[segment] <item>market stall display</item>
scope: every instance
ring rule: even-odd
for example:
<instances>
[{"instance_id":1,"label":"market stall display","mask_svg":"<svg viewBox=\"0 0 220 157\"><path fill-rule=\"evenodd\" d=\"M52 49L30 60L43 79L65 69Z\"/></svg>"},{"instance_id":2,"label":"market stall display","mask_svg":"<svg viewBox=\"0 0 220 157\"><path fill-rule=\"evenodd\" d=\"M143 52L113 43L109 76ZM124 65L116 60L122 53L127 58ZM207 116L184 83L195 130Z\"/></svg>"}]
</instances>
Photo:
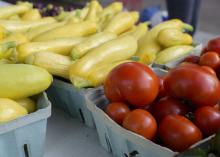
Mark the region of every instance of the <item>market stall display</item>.
<instances>
[{"instance_id":1,"label":"market stall display","mask_svg":"<svg viewBox=\"0 0 220 157\"><path fill-rule=\"evenodd\" d=\"M218 104L220 99L219 68L220 64L219 51L219 38L211 40L202 52L201 45L194 43L192 37L185 31L192 31L193 27L178 19L174 19L163 22L149 29L147 22L139 23L139 12L124 10L122 3L114 2L103 8L98 1L94 0L86 4L84 8L67 11L61 9L55 14L42 15L42 10L35 9L30 2L20 2L15 5L0 7L0 104L2 111L2 116L0 110L0 123L11 124L26 117L36 114L42 110L36 105L35 96L47 90L48 96L52 103L67 112L73 117L79 117L87 126L96 127L99 136L101 145L107 150L117 156L147 156L157 156L170 157L191 147L196 148L207 144L220 127L220 115ZM28 152L25 144L23 154ZM7 110L14 111L7 115ZM43 148L43 141L38 147ZM48 103L45 97L43 104Z\"/></svg>"}]
</instances>

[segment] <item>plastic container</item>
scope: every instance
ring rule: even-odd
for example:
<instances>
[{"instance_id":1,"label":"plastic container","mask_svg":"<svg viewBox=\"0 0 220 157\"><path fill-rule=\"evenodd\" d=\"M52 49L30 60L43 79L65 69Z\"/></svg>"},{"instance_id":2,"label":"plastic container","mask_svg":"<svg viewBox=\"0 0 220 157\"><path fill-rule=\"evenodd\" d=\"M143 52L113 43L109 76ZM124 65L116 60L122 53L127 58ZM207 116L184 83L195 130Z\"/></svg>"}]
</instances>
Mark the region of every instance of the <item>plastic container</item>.
<instances>
[{"instance_id":1,"label":"plastic container","mask_svg":"<svg viewBox=\"0 0 220 157\"><path fill-rule=\"evenodd\" d=\"M165 147L161 146L134 133L123 128L111 119L104 111L107 106L109 102L105 96L103 89L99 88L101 89L91 93L87 93L86 98L88 102L87 105L89 109L92 113L94 119L98 134L100 143L105 150L111 153L115 156L120 157L172 157L178 153L171 150ZM192 146L193 147L199 146L203 146L207 144L206 142L210 140L211 137L203 140ZM160 76L164 75L167 71L157 68L153 70Z\"/></svg>"},{"instance_id":2,"label":"plastic container","mask_svg":"<svg viewBox=\"0 0 220 157\"><path fill-rule=\"evenodd\" d=\"M90 127L94 127L94 123L92 115L88 108L87 108L85 96L86 93L95 91L100 89L100 87L94 88L83 89L79 90L75 88L74 87L72 84L61 80L55 79L54 79L53 83L49 89L47 90L48 98L51 100L52 104L58 107L63 110L71 116L71 117L80 119L86 126Z\"/></svg>"},{"instance_id":3,"label":"plastic container","mask_svg":"<svg viewBox=\"0 0 220 157\"><path fill-rule=\"evenodd\" d=\"M0 127L0 157L43 157L46 132L47 119L51 114L51 105L46 95L46 93L44 93L39 96L37 103L39 109L35 112L5 124L1 124Z\"/></svg>"}]
</instances>

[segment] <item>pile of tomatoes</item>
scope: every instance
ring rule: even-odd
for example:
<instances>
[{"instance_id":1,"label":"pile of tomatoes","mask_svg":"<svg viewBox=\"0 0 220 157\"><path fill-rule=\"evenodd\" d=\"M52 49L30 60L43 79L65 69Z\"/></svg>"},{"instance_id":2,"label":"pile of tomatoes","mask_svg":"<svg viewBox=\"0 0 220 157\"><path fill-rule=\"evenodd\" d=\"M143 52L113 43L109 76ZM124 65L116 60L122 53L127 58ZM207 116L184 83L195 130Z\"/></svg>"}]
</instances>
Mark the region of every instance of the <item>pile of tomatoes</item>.
<instances>
[{"instance_id":1,"label":"pile of tomatoes","mask_svg":"<svg viewBox=\"0 0 220 157\"><path fill-rule=\"evenodd\" d=\"M219 40L219 52L217 49L206 52L200 57L196 57L186 58L186 60L178 66L170 70L165 76L161 77L157 76L149 67L143 64L135 62L131 62L122 64L113 69L109 74L104 84L105 95L112 102L106 107L106 112L113 120L126 129L134 132L161 145L163 145L175 151L183 151L204 138L213 134L215 134L220 127L220 113L218 105L220 98L220 83L218 77L216 76L217 70L220 64L219 53L220 55L220 37Z\"/></svg>"}]
</instances>

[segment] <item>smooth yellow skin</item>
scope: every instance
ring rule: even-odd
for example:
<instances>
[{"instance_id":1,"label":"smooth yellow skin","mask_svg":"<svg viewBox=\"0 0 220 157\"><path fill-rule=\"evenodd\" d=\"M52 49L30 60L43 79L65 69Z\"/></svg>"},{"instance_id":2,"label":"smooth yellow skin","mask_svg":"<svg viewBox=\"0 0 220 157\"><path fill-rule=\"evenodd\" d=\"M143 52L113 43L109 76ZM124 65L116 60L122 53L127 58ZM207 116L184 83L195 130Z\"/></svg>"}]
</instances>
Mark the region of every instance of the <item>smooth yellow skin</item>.
<instances>
[{"instance_id":1,"label":"smooth yellow skin","mask_svg":"<svg viewBox=\"0 0 220 157\"><path fill-rule=\"evenodd\" d=\"M99 11L100 9L100 5L98 1L94 0L90 2L89 5L89 10L87 16L86 15L85 20L90 20L96 22L99 20L98 17L98 12L101 12Z\"/></svg>"},{"instance_id":2,"label":"smooth yellow skin","mask_svg":"<svg viewBox=\"0 0 220 157\"><path fill-rule=\"evenodd\" d=\"M17 14L13 15L12 16L7 19L9 20L19 20L17 21L21 20L21 17Z\"/></svg>"},{"instance_id":3,"label":"smooth yellow skin","mask_svg":"<svg viewBox=\"0 0 220 157\"><path fill-rule=\"evenodd\" d=\"M131 62L131 60L123 60L125 61L120 61L108 64L98 67L92 71L90 75L89 74L88 79L91 84L90 86L96 87L104 83L105 80L107 76L111 71L111 70L119 65L127 62Z\"/></svg>"},{"instance_id":4,"label":"smooth yellow skin","mask_svg":"<svg viewBox=\"0 0 220 157\"><path fill-rule=\"evenodd\" d=\"M107 42L103 44L98 47L93 49L87 53L84 57L76 61L70 68L70 79L74 86L78 88L85 86L87 86L85 81L88 81L88 77L92 71L96 68L104 65L107 64L128 59L134 55L137 49L137 42L135 38L131 36L125 36Z\"/></svg>"},{"instance_id":5,"label":"smooth yellow skin","mask_svg":"<svg viewBox=\"0 0 220 157\"><path fill-rule=\"evenodd\" d=\"M88 51L106 42L117 38L117 35L113 33L109 32L102 32L95 34L89 37L83 41L78 44L74 46L71 52L71 55L73 59L74 60L78 59L85 55Z\"/></svg>"},{"instance_id":6,"label":"smooth yellow skin","mask_svg":"<svg viewBox=\"0 0 220 157\"><path fill-rule=\"evenodd\" d=\"M18 45L28 42L28 39L24 34L20 33L13 33L9 35L2 40L1 39L0 43L10 42L14 41L16 44L17 45Z\"/></svg>"},{"instance_id":7,"label":"smooth yellow skin","mask_svg":"<svg viewBox=\"0 0 220 157\"><path fill-rule=\"evenodd\" d=\"M155 63L161 64L165 64L178 59L188 54L193 48L192 46L186 45L176 45L178 46L173 46L165 49L158 53L157 57L156 58Z\"/></svg>"},{"instance_id":8,"label":"smooth yellow skin","mask_svg":"<svg viewBox=\"0 0 220 157\"><path fill-rule=\"evenodd\" d=\"M33 10L29 10L29 11L22 15L21 19L24 20L31 21L35 21L41 19L42 17L38 9L31 9Z\"/></svg>"},{"instance_id":9,"label":"smooth yellow skin","mask_svg":"<svg viewBox=\"0 0 220 157\"><path fill-rule=\"evenodd\" d=\"M15 47L16 45L16 43L14 42L3 42L5 43L0 43L0 59L5 58L7 54L7 51L10 49Z\"/></svg>"},{"instance_id":10,"label":"smooth yellow skin","mask_svg":"<svg viewBox=\"0 0 220 157\"><path fill-rule=\"evenodd\" d=\"M0 124L3 123L5 123L16 119L20 117L24 116L28 113L27 110L16 102L10 99L6 98L0 98Z\"/></svg>"},{"instance_id":11,"label":"smooth yellow skin","mask_svg":"<svg viewBox=\"0 0 220 157\"><path fill-rule=\"evenodd\" d=\"M115 15L123 10L123 4L120 2L116 2L109 4L107 7L103 9L103 10L99 15L100 19L102 19L106 17L106 16L112 14L110 15Z\"/></svg>"},{"instance_id":12,"label":"smooth yellow skin","mask_svg":"<svg viewBox=\"0 0 220 157\"><path fill-rule=\"evenodd\" d=\"M0 42L5 36L5 28L1 26L0 27Z\"/></svg>"},{"instance_id":13,"label":"smooth yellow skin","mask_svg":"<svg viewBox=\"0 0 220 157\"><path fill-rule=\"evenodd\" d=\"M18 104L25 108L28 112L29 113L35 112L37 109L37 105L36 104L32 99L28 98L24 98L16 100L15 100Z\"/></svg>"},{"instance_id":14,"label":"smooth yellow skin","mask_svg":"<svg viewBox=\"0 0 220 157\"><path fill-rule=\"evenodd\" d=\"M26 64L32 64L40 67L46 69L49 73L53 75L62 77L68 79L69 79L69 69L71 64L73 64L73 62L69 56L65 56L51 52L37 52L27 57L25 61Z\"/></svg>"},{"instance_id":15,"label":"smooth yellow skin","mask_svg":"<svg viewBox=\"0 0 220 157\"><path fill-rule=\"evenodd\" d=\"M17 51L15 55L15 58L20 62L24 62L25 58L31 54L32 54L36 52L49 51L60 54L65 55L69 55L70 52L74 45L75 45L83 41L84 39L85 38L78 37L76 38L65 38L53 40L41 42L31 42L22 44L18 46L17 47Z\"/></svg>"},{"instance_id":16,"label":"smooth yellow skin","mask_svg":"<svg viewBox=\"0 0 220 157\"><path fill-rule=\"evenodd\" d=\"M67 22L60 22L58 23L54 23L46 25L38 26L40 27L33 28L27 31L25 35L26 35L29 40L31 40L35 38L37 36L48 31L58 27L62 26Z\"/></svg>"},{"instance_id":17,"label":"smooth yellow skin","mask_svg":"<svg viewBox=\"0 0 220 157\"><path fill-rule=\"evenodd\" d=\"M45 41L62 38L79 37L87 36L92 34L96 33L98 29L98 25L96 23L89 21L82 21L84 22L76 23L66 24L66 25L58 27L54 29L48 31L34 38L33 41Z\"/></svg>"},{"instance_id":18,"label":"smooth yellow skin","mask_svg":"<svg viewBox=\"0 0 220 157\"><path fill-rule=\"evenodd\" d=\"M29 30L30 29L38 27L43 25L47 25L53 23L55 23L56 22L54 18L50 17L46 17L39 20L35 21L26 21L18 20L20 21L16 20L17 21L13 20L0 20L0 25L4 27L9 31L14 32L25 32Z\"/></svg>"},{"instance_id":19,"label":"smooth yellow skin","mask_svg":"<svg viewBox=\"0 0 220 157\"><path fill-rule=\"evenodd\" d=\"M141 38L147 33L148 29L148 23L141 23L139 24L130 31L126 32L123 34L121 35L132 35L133 36L138 40Z\"/></svg>"},{"instance_id":20,"label":"smooth yellow skin","mask_svg":"<svg viewBox=\"0 0 220 157\"><path fill-rule=\"evenodd\" d=\"M13 15L18 14L22 14L28 11L33 7L31 3L27 2L23 2L15 5L11 5L2 7L0 7L0 19L6 19L12 16Z\"/></svg>"},{"instance_id":21,"label":"smooth yellow skin","mask_svg":"<svg viewBox=\"0 0 220 157\"><path fill-rule=\"evenodd\" d=\"M163 49L157 41L157 37L159 32L164 29L167 28L175 28L181 30L185 29L183 28L192 29L189 25L187 25L180 20L178 19L173 19L159 24L150 30L139 40L138 45L138 49L136 54L135 55L139 57L141 63L151 64L155 58L158 52L159 52Z\"/></svg>"},{"instance_id":22,"label":"smooth yellow skin","mask_svg":"<svg viewBox=\"0 0 220 157\"><path fill-rule=\"evenodd\" d=\"M124 32L125 32L131 28L138 20L138 13L136 12L121 12L119 13L113 17L112 18L103 30L104 31L115 33L118 35L119 35Z\"/></svg>"},{"instance_id":23,"label":"smooth yellow skin","mask_svg":"<svg viewBox=\"0 0 220 157\"><path fill-rule=\"evenodd\" d=\"M0 98L20 99L23 98L32 96L38 94L42 92L48 88L52 82L53 79L51 75L44 69L32 65L18 64L1 64L0 67Z\"/></svg>"},{"instance_id":24,"label":"smooth yellow skin","mask_svg":"<svg viewBox=\"0 0 220 157\"><path fill-rule=\"evenodd\" d=\"M157 41L164 47L169 47L177 45L191 45L193 41L192 37L188 34L187 33L183 33L181 30L172 28L166 28L168 29L164 29L160 31L157 37Z\"/></svg>"}]
</instances>

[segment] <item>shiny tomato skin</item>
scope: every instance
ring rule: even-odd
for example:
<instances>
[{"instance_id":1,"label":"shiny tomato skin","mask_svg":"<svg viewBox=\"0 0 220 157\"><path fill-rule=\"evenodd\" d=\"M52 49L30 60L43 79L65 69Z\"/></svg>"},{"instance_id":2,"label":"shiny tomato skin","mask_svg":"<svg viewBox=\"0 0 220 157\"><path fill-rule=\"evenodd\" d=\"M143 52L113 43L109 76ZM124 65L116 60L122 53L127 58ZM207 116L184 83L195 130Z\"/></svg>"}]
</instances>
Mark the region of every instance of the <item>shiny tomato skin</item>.
<instances>
[{"instance_id":1,"label":"shiny tomato skin","mask_svg":"<svg viewBox=\"0 0 220 157\"><path fill-rule=\"evenodd\" d=\"M211 74L215 76L217 76L216 73L211 67L207 66L201 66L202 69Z\"/></svg>"},{"instance_id":2,"label":"shiny tomato skin","mask_svg":"<svg viewBox=\"0 0 220 157\"><path fill-rule=\"evenodd\" d=\"M192 64L185 64L177 67L169 71L167 75L166 76L164 83L165 90L172 96L178 98L183 98L192 101L192 102L195 106L196 107L200 107L204 106L215 105L220 99L220 84L218 78L214 75L211 74L202 68L198 65Z\"/></svg>"},{"instance_id":3,"label":"shiny tomato skin","mask_svg":"<svg viewBox=\"0 0 220 157\"><path fill-rule=\"evenodd\" d=\"M189 108L182 103L177 99L169 97L166 97L161 99L160 98L159 102L153 105L152 104L152 108L151 112L158 122L159 122L165 117L168 115L174 114L183 115L187 114L189 112Z\"/></svg>"},{"instance_id":4,"label":"shiny tomato skin","mask_svg":"<svg viewBox=\"0 0 220 157\"><path fill-rule=\"evenodd\" d=\"M164 77L158 76L159 80L159 89L158 98L161 98L166 96L166 92L164 88L164 83L165 75Z\"/></svg>"},{"instance_id":5,"label":"shiny tomato skin","mask_svg":"<svg viewBox=\"0 0 220 157\"><path fill-rule=\"evenodd\" d=\"M125 104L124 103L120 103L114 102L116 103L111 103L107 106L106 111L107 115L117 123L120 125L121 125L124 119L130 111L129 107Z\"/></svg>"},{"instance_id":6,"label":"shiny tomato skin","mask_svg":"<svg viewBox=\"0 0 220 157\"><path fill-rule=\"evenodd\" d=\"M157 97L159 90L159 79L149 67L143 64L135 62L128 62L130 63L125 63L118 66L111 71L107 77L104 84L104 89L106 97L112 102L125 102L135 107L143 107L148 105L153 102L156 97Z\"/></svg>"},{"instance_id":7,"label":"shiny tomato skin","mask_svg":"<svg viewBox=\"0 0 220 157\"><path fill-rule=\"evenodd\" d=\"M208 66L214 69L216 69L220 64L220 58L218 53L216 52L208 51L210 52L207 52L200 57L199 64L203 66Z\"/></svg>"},{"instance_id":8,"label":"shiny tomato skin","mask_svg":"<svg viewBox=\"0 0 220 157\"><path fill-rule=\"evenodd\" d=\"M203 107L202 107L195 111L195 123L200 129L203 133L204 135L208 136L216 133L220 127L220 111L217 109L213 107L207 106Z\"/></svg>"},{"instance_id":9,"label":"shiny tomato skin","mask_svg":"<svg viewBox=\"0 0 220 157\"><path fill-rule=\"evenodd\" d=\"M201 132L191 121L184 117L179 115L167 115L161 122L159 128L159 134L162 141L164 142L165 146L166 146L174 151L178 151L180 152L185 150L202 139L202 134Z\"/></svg>"},{"instance_id":10,"label":"shiny tomato skin","mask_svg":"<svg viewBox=\"0 0 220 157\"><path fill-rule=\"evenodd\" d=\"M220 37L216 37L218 38L213 39L208 42L207 49L209 51L214 51L220 54Z\"/></svg>"},{"instance_id":11,"label":"shiny tomato skin","mask_svg":"<svg viewBox=\"0 0 220 157\"><path fill-rule=\"evenodd\" d=\"M157 125L156 121L152 115L147 111L142 109L135 109L127 115L123 122L123 127L128 130L132 131L146 138L146 139L150 139L150 140L154 138L156 134L157 130Z\"/></svg>"}]
</instances>

